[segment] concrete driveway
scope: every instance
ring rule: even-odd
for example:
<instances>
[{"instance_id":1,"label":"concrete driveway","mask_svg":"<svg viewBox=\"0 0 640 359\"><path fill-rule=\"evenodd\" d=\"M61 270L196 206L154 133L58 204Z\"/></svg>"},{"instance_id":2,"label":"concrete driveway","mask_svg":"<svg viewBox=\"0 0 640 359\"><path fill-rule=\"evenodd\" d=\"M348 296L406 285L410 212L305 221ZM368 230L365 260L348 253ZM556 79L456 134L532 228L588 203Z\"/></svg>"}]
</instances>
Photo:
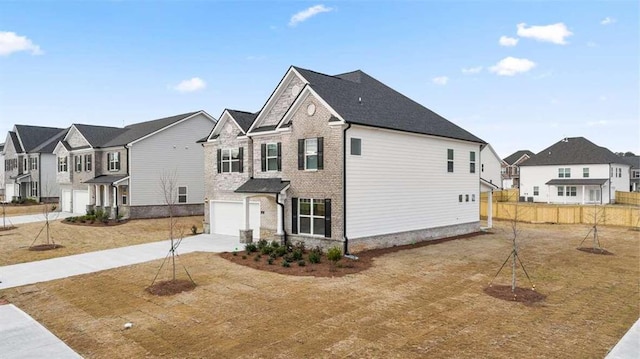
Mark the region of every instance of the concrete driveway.
<instances>
[{"instance_id":1,"label":"concrete driveway","mask_svg":"<svg viewBox=\"0 0 640 359\"><path fill-rule=\"evenodd\" d=\"M63 278L125 266L163 258L168 254L170 247L170 240L162 241L105 250L39 261L18 264L0 267L0 290L30 284ZM177 254L184 254L197 251L208 252L220 252L240 250L244 250L244 245L240 243L238 237L221 235L202 234L185 238L177 249Z\"/></svg>"}]
</instances>

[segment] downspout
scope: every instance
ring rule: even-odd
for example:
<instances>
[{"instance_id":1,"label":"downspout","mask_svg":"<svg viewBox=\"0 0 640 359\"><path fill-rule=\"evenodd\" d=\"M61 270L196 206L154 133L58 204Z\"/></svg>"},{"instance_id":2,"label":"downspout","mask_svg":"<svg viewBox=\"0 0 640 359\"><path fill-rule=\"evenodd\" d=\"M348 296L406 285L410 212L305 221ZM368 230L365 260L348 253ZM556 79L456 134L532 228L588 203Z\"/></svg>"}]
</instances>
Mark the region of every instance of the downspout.
<instances>
[{"instance_id":1,"label":"downspout","mask_svg":"<svg viewBox=\"0 0 640 359\"><path fill-rule=\"evenodd\" d=\"M343 239L344 237L343 246L344 244L343 251L344 256L349 255L348 247L347 226L347 193L346 186L347 182L346 169L347 147L347 138L346 134L347 130L352 126L348 122L343 131Z\"/></svg>"},{"instance_id":2,"label":"downspout","mask_svg":"<svg viewBox=\"0 0 640 359\"><path fill-rule=\"evenodd\" d=\"M613 176L612 170L611 163L609 163L609 181L608 200L608 204L612 203L611 202L611 184Z\"/></svg>"},{"instance_id":3,"label":"downspout","mask_svg":"<svg viewBox=\"0 0 640 359\"><path fill-rule=\"evenodd\" d=\"M280 206L282 211L281 221L281 225L283 230L283 245L286 246L287 244L287 234L285 226L285 206L284 204L280 202L279 197L280 193L276 193L276 204Z\"/></svg>"}]
</instances>

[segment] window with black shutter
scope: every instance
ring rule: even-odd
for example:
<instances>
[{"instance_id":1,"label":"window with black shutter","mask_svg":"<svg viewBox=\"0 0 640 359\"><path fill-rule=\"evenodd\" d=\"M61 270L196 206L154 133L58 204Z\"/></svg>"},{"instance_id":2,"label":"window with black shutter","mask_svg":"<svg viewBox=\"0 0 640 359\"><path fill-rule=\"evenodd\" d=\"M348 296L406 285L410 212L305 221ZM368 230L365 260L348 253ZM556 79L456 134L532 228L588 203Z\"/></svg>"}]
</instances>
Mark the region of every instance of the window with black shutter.
<instances>
[{"instance_id":1,"label":"window with black shutter","mask_svg":"<svg viewBox=\"0 0 640 359\"><path fill-rule=\"evenodd\" d=\"M298 198L292 198L292 233L297 235L298 231Z\"/></svg>"}]
</instances>

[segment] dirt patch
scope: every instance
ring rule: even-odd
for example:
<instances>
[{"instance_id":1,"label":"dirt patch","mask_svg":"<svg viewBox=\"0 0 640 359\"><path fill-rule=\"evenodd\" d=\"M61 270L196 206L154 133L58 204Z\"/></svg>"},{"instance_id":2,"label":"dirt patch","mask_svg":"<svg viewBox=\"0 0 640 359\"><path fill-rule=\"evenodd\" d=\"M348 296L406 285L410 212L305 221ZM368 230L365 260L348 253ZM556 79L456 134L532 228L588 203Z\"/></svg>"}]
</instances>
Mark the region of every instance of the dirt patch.
<instances>
[{"instance_id":1,"label":"dirt patch","mask_svg":"<svg viewBox=\"0 0 640 359\"><path fill-rule=\"evenodd\" d=\"M110 220L105 222L103 221L70 221L66 219L61 222L69 225L84 226L99 227L103 227L116 226L125 224L129 221L127 220Z\"/></svg>"},{"instance_id":2,"label":"dirt patch","mask_svg":"<svg viewBox=\"0 0 640 359\"><path fill-rule=\"evenodd\" d=\"M581 251L586 252L591 254L608 255L614 255L614 253L608 251L602 248L584 247L578 247L577 249Z\"/></svg>"},{"instance_id":3,"label":"dirt patch","mask_svg":"<svg viewBox=\"0 0 640 359\"><path fill-rule=\"evenodd\" d=\"M57 249L62 248L64 248L65 247L59 244L39 244L41 245L30 246L28 249L31 251L45 251Z\"/></svg>"},{"instance_id":4,"label":"dirt patch","mask_svg":"<svg viewBox=\"0 0 640 359\"><path fill-rule=\"evenodd\" d=\"M546 295L540 293L530 288L526 288L516 287L513 292L511 286L505 285L492 285L484 289L485 293L491 296L502 300L520 302L529 306L542 301L546 298Z\"/></svg>"},{"instance_id":5,"label":"dirt patch","mask_svg":"<svg viewBox=\"0 0 640 359\"><path fill-rule=\"evenodd\" d=\"M274 258L269 265L269 256L255 252L249 253L245 251L233 252L225 252L220 254L221 257L234 263L260 270L295 276L336 277L341 277L346 275L358 273L368 269L373 265L373 260L378 257L391 253L419 248L451 241L454 240L469 239L481 235L489 233L486 232L479 232L470 234L440 239L424 241L412 244L365 251L356 253L357 259L352 259L348 257L344 257L334 265L323 255L320 263L310 263L308 250L303 257L303 265L297 261L290 262L288 267L283 266L284 259L281 257Z\"/></svg>"},{"instance_id":6,"label":"dirt patch","mask_svg":"<svg viewBox=\"0 0 640 359\"><path fill-rule=\"evenodd\" d=\"M5 231L7 231L12 230L18 228L14 226L8 226L6 227L0 227L0 232Z\"/></svg>"},{"instance_id":7,"label":"dirt patch","mask_svg":"<svg viewBox=\"0 0 640 359\"><path fill-rule=\"evenodd\" d=\"M193 281L177 279L175 280L170 280L158 282L146 288L145 291L151 294L159 296L168 296L192 290L197 286Z\"/></svg>"}]
</instances>

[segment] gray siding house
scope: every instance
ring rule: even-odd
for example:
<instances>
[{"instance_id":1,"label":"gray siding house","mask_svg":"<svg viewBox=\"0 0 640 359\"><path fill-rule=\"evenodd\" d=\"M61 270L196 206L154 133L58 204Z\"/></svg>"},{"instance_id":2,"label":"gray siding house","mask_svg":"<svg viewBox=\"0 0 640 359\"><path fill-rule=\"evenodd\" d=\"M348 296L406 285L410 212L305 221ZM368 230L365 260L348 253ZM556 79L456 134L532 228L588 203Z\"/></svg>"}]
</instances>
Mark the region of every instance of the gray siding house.
<instances>
[{"instance_id":1,"label":"gray siding house","mask_svg":"<svg viewBox=\"0 0 640 359\"><path fill-rule=\"evenodd\" d=\"M84 215L88 209L102 208L114 217L135 218L162 217L168 215L164 190L171 190L169 194L175 203L174 215L197 215L203 213L204 188L203 180L203 149L195 143L203 133L211 130L215 123L214 119L204 111L199 111L133 124L122 128L77 124L72 125L66 135L56 146L54 152L57 157L57 180L61 188L60 204L63 210ZM171 181L172 189L162 185L163 178Z\"/></svg>"},{"instance_id":2,"label":"gray siding house","mask_svg":"<svg viewBox=\"0 0 640 359\"><path fill-rule=\"evenodd\" d=\"M59 188L56 179L56 158L52 151L57 143L65 134L67 130L60 128L20 125L14 125L13 130L8 132L3 152L4 156L4 173L5 197L7 201L30 198L40 202L58 202Z\"/></svg>"},{"instance_id":3,"label":"gray siding house","mask_svg":"<svg viewBox=\"0 0 640 359\"><path fill-rule=\"evenodd\" d=\"M484 141L359 70L333 76L291 66L259 113L225 110L204 143L205 177L205 232L239 235L244 242L259 238L285 240L291 243L302 241L311 246L341 246L345 252L355 252L369 248L383 247L479 231L480 151Z\"/></svg>"}]
</instances>

